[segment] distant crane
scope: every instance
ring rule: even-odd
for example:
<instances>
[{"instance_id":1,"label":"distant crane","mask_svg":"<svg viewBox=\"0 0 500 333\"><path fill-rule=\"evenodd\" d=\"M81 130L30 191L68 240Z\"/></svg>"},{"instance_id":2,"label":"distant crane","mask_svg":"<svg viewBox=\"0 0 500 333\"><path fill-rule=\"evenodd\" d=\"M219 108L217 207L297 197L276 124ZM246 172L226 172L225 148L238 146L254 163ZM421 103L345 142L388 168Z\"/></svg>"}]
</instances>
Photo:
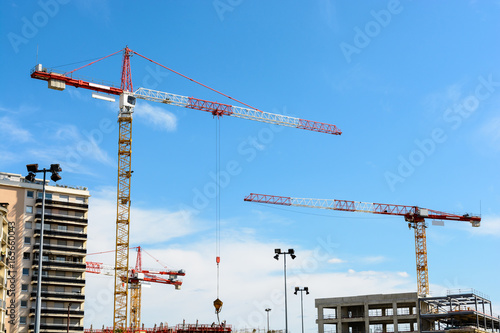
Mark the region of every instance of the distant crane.
<instances>
[{"instance_id":1,"label":"distant crane","mask_svg":"<svg viewBox=\"0 0 500 333\"><path fill-rule=\"evenodd\" d=\"M59 73L49 68L43 68L41 64L37 64L31 72L31 77L48 82L48 88L61 91L65 89L67 85L91 90L97 92L92 94L93 97L110 101L115 101L112 95L119 96L119 109L118 120L119 126L117 208L116 231L115 278L113 330L124 329L127 323L128 279L126 279L129 267L130 194L130 190L132 171L131 167L132 145L132 118L137 98L192 109L210 112L215 117L230 116L295 128L336 135L343 133L334 125L282 115L265 112L252 108L245 108L143 88L133 91L130 63L130 57L134 54L139 56L166 69L246 106L248 105L170 69L126 47L121 50L66 73ZM98 82L85 80L73 76L74 72L118 53L123 51L123 55L120 88ZM217 257L217 265L220 261L220 257ZM124 278L127 282L123 283Z\"/></svg>"},{"instance_id":2,"label":"distant crane","mask_svg":"<svg viewBox=\"0 0 500 333\"><path fill-rule=\"evenodd\" d=\"M419 207L413 206L373 203L354 201L327 199L298 198L250 193L243 201L289 206L313 208L352 212L358 212L387 215L394 215L403 216L408 223L409 227L414 229L415 239L417 278L418 296L424 296L429 295L429 287L426 240L426 226L425 219L442 220L461 221L470 222L473 227L480 227L481 217L467 214L461 215L451 214Z\"/></svg>"},{"instance_id":3,"label":"distant crane","mask_svg":"<svg viewBox=\"0 0 500 333\"><path fill-rule=\"evenodd\" d=\"M141 327L141 309L142 287L142 282L149 282L174 285L176 290L180 290L183 282L177 279L180 276L185 276L185 270L172 270L158 271L142 270L142 262L141 247L137 246L137 258L135 268L130 268L127 279L130 291L130 324L129 326L133 332ZM95 274L99 274L111 276L115 276L115 268L112 266L97 262L86 261L86 272ZM163 277L168 275L168 278ZM122 280L123 283L127 282Z\"/></svg>"}]
</instances>

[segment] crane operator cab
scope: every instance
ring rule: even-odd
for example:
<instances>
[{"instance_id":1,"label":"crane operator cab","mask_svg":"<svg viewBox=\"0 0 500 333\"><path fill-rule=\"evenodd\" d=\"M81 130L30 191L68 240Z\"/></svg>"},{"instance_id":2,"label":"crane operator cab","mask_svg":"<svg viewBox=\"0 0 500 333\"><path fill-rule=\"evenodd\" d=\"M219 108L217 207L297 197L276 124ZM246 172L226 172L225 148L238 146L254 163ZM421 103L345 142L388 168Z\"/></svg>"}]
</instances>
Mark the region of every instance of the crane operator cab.
<instances>
[{"instance_id":1,"label":"crane operator cab","mask_svg":"<svg viewBox=\"0 0 500 333\"><path fill-rule=\"evenodd\" d=\"M127 116L131 117L131 115L135 106L136 102L136 97L130 94L126 93L122 93L119 100L120 116Z\"/></svg>"}]
</instances>

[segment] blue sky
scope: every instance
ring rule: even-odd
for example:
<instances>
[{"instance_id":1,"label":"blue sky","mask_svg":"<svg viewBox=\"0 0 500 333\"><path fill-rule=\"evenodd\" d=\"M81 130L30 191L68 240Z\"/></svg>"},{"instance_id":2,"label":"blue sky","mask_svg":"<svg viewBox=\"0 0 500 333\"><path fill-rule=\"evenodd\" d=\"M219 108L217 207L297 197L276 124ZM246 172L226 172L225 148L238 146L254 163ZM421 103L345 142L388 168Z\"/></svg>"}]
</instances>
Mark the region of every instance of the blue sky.
<instances>
[{"instance_id":1,"label":"blue sky","mask_svg":"<svg viewBox=\"0 0 500 333\"><path fill-rule=\"evenodd\" d=\"M259 109L337 125L344 132L340 137L231 118L222 119L221 170L237 165L229 177L222 177L221 216L221 296L224 306L220 316L239 329L265 325L265 307L271 307L271 328L283 328L283 265L272 258L274 248L295 248L298 259L288 262L290 332L300 331L300 299L291 293L295 285L308 286L312 293L304 298L306 331L316 331L314 299L358 294L416 291L414 239L403 218L268 206L242 202L250 192L299 197L328 198L412 205L455 213L482 213L482 227L474 229L467 224L451 222L427 228L429 275L433 294L444 294L447 289L474 288L490 296L499 314L500 292L497 285L500 226L500 182L497 169L500 161L500 81L498 36L500 7L499 1L380 1L360 2L318 0L278 2L238 0L139 2L46 0L25 2L7 0L1 3L2 97L0 101L1 123L0 171L23 173L27 163L61 163L63 183L88 186L91 192L88 252L114 249L117 146L116 104L93 99L90 92L69 87L63 93L47 89L46 83L29 78L30 69L38 62L65 72L129 46L131 49ZM215 201L210 193L215 169L215 122L210 114L140 101L136 108L133 128L132 245L141 245L170 267L187 269L182 291L159 285L144 290L143 317L145 324L215 321L212 302L216 297L215 260ZM131 60L133 88L143 87L232 104L229 100L135 56ZM111 279L107 277L88 276L86 327L112 323ZM121 54L82 70L80 75L120 83ZM112 263L111 255L88 259Z\"/></svg>"}]
</instances>

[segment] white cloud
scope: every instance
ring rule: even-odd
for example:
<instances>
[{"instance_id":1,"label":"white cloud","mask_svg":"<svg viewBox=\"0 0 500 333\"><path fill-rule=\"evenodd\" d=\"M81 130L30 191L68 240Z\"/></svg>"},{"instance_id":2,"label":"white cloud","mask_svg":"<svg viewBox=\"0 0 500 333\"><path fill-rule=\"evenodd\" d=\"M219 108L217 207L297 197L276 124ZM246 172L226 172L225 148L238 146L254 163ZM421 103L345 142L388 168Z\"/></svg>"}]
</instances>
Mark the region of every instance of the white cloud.
<instances>
[{"instance_id":1,"label":"white cloud","mask_svg":"<svg viewBox=\"0 0 500 333\"><path fill-rule=\"evenodd\" d=\"M368 256L363 258L362 257L362 261L366 263L368 263L375 264L383 262L387 260L384 256Z\"/></svg>"},{"instance_id":2,"label":"white cloud","mask_svg":"<svg viewBox=\"0 0 500 333\"><path fill-rule=\"evenodd\" d=\"M491 146L495 147L496 150L500 150L500 117L495 117L497 118L488 119L488 120L482 127L479 131L480 134L487 139Z\"/></svg>"},{"instance_id":3,"label":"white cloud","mask_svg":"<svg viewBox=\"0 0 500 333\"><path fill-rule=\"evenodd\" d=\"M332 258L328 260L328 263L335 264L345 263L346 261L339 258Z\"/></svg>"},{"instance_id":4,"label":"white cloud","mask_svg":"<svg viewBox=\"0 0 500 333\"><path fill-rule=\"evenodd\" d=\"M33 140L31 133L27 130L18 125L18 124L8 117L4 116L4 117L0 118L0 123L2 126L2 130L0 133L2 140L6 140L19 143L24 143L29 142Z\"/></svg>"},{"instance_id":5,"label":"white cloud","mask_svg":"<svg viewBox=\"0 0 500 333\"><path fill-rule=\"evenodd\" d=\"M481 235L486 235L500 237L500 217L496 216L483 216L482 218L480 227L474 228L467 228L468 230L474 234Z\"/></svg>"},{"instance_id":6,"label":"white cloud","mask_svg":"<svg viewBox=\"0 0 500 333\"><path fill-rule=\"evenodd\" d=\"M300 297L293 295L294 286L308 286L311 294L304 297L305 325L308 330L316 330L314 299L319 298L376 293L405 292L415 289L413 278L400 272L372 271L354 271L326 273L322 270L332 258L334 244L329 239L323 242L319 241L316 249L302 248L294 244L270 244L253 230L232 230L226 230L221 245L220 282L220 298L224 303L220 317L235 328L264 327L266 320L265 308L270 306L272 327L283 328L284 287L283 282L283 259L273 260L273 249L293 247L297 255L296 260L287 260L288 313L290 327L300 327ZM185 269L186 273L180 292L169 285L154 284L149 288L144 288L142 294L142 319L147 328L162 322L174 326L185 319L187 323L211 323L217 320L212 302L217 298L217 270L215 260L215 239L198 232L201 226L194 216L180 211L174 212L156 209L135 208L132 213L131 240L138 242L153 256L172 269ZM89 215L88 242L89 253L114 249L115 217L114 189L106 188L101 190L91 198ZM113 299L113 279L105 276L87 274L85 326L97 328L111 324ZM89 261L113 262L114 258L112 252L101 255L89 256ZM156 261L143 254L143 267L161 268ZM154 243L167 241L160 249L154 249ZM135 252L131 251L131 265L135 264ZM184 236L181 241L174 236Z\"/></svg>"},{"instance_id":7,"label":"white cloud","mask_svg":"<svg viewBox=\"0 0 500 333\"><path fill-rule=\"evenodd\" d=\"M177 119L175 115L169 111L165 111L162 107L157 106L153 106L147 103L141 103L136 106L134 116L145 121L147 123L151 125L155 128L162 130L171 131L175 131L177 127Z\"/></svg>"}]
</instances>

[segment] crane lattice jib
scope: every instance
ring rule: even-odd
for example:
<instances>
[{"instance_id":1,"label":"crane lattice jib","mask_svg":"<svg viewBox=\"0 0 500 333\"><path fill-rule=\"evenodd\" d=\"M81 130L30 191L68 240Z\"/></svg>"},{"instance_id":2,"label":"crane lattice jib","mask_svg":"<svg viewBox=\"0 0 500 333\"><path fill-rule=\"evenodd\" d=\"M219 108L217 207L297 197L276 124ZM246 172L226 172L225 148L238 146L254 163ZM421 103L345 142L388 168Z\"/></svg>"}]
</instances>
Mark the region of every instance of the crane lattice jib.
<instances>
[{"instance_id":1,"label":"crane lattice jib","mask_svg":"<svg viewBox=\"0 0 500 333\"><path fill-rule=\"evenodd\" d=\"M469 222L475 227L479 226L482 217L467 214L461 215L451 214L433 210L422 208L416 206L396 205L343 200L327 199L299 198L251 193L244 200L246 201L278 205L302 207L337 210L339 211L360 212L378 214L395 215L404 216L405 219L414 230L417 274L417 279L418 295L423 296L429 295L429 285L426 240L426 228L425 219L464 221Z\"/></svg>"},{"instance_id":2,"label":"crane lattice jib","mask_svg":"<svg viewBox=\"0 0 500 333\"><path fill-rule=\"evenodd\" d=\"M260 111L254 109L241 107L189 97L143 88L139 88L134 92L133 96L140 99L183 107L198 110L209 112L216 116L230 116L284 126L308 130L330 134L339 135L343 133L334 125L283 115Z\"/></svg>"},{"instance_id":3,"label":"crane lattice jib","mask_svg":"<svg viewBox=\"0 0 500 333\"><path fill-rule=\"evenodd\" d=\"M458 215L422 208L415 206L373 203L354 201L331 199L299 198L281 196L258 194L252 193L243 200L254 202L289 206L304 207L336 210L341 211L360 212L378 214L395 215L404 216L408 221L412 222L415 217L420 216L431 219L442 220L450 220L471 222L472 223L481 221L480 216L464 215Z\"/></svg>"}]
</instances>

